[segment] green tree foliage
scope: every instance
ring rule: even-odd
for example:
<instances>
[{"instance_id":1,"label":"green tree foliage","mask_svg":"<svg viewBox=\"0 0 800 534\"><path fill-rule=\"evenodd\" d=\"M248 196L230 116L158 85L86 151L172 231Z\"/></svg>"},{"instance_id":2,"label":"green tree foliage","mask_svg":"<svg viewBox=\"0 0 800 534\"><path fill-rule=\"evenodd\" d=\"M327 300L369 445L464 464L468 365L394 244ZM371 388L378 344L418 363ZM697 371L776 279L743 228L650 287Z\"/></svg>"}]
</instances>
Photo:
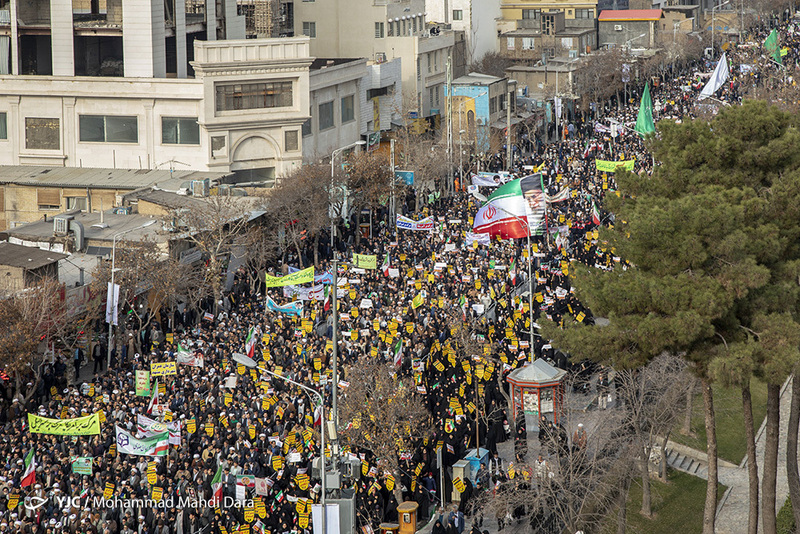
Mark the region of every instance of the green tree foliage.
<instances>
[{"instance_id":1,"label":"green tree foliage","mask_svg":"<svg viewBox=\"0 0 800 534\"><path fill-rule=\"evenodd\" d=\"M618 173L620 196L609 195L606 206L617 215L615 227L601 230L601 238L632 266L607 272L581 267L576 269L577 294L597 315L609 318L608 327L585 327L575 322L560 330L551 323L544 325L544 333L558 346L578 357L587 357L625 367L638 367L664 351L684 355L704 382L707 428L710 422L709 459L716 454L709 380L726 368L740 382L751 372L762 374L769 384L780 384L799 359L796 319L800 297L800 138L796 117L760 102L746 102L743 106L725 109L713 122L659 123L660 139L653 142L654 157L661 163L653 176ZM704 531L713 530L713 505L710 492Z\"/></svg>"}]
</instances>

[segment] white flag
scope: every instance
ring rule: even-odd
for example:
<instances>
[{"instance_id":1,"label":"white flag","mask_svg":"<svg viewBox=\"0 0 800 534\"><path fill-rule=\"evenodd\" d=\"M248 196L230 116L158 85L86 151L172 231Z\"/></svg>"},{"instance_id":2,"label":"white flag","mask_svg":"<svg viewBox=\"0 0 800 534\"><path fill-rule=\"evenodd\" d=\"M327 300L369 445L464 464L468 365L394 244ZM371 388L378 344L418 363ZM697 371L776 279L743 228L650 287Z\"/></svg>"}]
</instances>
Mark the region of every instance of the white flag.
<instances>
[{"instance_id":1,"label":"white flag","mask_svg":"<svg viewBox=\"0 0 800 534\"><path fill-rule=\"evenodd\" d=\"M727 80L729 76L729 70L726 53L723 53L710 79L700 93L699 101L712 96Z\"/></svg>"},{"instance_id":2,"label":"white flag","mask_svg":"<svg viewBox=\"0 0 800 534\"><path fill-rule=\"evenodd\" d=\"M117 319L117 313L120 287L118 284L114 284L112 292L112 285L109 281L108 286L107 302L106 313L106 322L114 325L115 326L118 324Z\"/></svg>"}]
</instances>

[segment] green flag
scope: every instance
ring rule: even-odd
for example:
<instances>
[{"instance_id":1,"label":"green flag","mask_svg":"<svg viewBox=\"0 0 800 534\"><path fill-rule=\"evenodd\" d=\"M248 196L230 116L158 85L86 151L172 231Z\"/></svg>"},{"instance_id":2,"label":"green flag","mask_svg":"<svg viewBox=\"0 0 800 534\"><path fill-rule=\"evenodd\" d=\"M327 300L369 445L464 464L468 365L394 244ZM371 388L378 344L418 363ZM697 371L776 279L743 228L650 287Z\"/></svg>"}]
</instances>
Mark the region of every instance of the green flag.
<instances>
[{"instance_id":1,"label":"green flag","mask_svg":"<svg viewBox=\"0 0 800 534\"><path fill-rule=\"evenodd\" d=\"M643 136L655 132L655 128L653 118L653 113L651 97L650 98L649 84L646 83L645 89L641 98L639 110L634 130Z\"/></svg>"},{"instance_id":2,"label":"green flag","mask_svg":"<svg viewBox=\"0 0 800 534\"><path fill-rule=\"evenodd\" d=\"M782 60L780 50L778 39L778 34L776 29L773 29L767 38L764 43L764 47L768 55L772 57L777 64L782 64Z\"/></svg>"}]
</instances>

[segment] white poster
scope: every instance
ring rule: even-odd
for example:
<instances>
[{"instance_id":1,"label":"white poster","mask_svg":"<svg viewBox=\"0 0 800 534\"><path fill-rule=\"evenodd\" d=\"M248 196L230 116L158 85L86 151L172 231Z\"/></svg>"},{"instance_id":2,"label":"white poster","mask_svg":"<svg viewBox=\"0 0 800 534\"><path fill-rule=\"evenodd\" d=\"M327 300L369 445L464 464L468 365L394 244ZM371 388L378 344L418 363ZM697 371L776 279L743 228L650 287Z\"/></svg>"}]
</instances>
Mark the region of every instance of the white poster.
<instances>
[{"instance_id":1,"label":"white poster","mask_svg":"<svg viewBox=\"0 0 800 534\"><path fill-rule=\"evenodd\" d=\"M115 283L112 292L112 285L109 281L108 286L106 316L106 322L114 325L115 326L118 324L117 317L119 294L120 286Z\"/></svg>"},{"instance_id":2,"label":"white poster","mask_svg":"<svg viewBox=\"0 0 800 534\"><path fill-rule=\"evenodd\" d=\"M325 516L326 520L325 534L340 534L339 508L339 504L327 504ZM317 505L312 505L313 534L323 534L322 525L322 504Z\"/></svg>"}]
</instances>

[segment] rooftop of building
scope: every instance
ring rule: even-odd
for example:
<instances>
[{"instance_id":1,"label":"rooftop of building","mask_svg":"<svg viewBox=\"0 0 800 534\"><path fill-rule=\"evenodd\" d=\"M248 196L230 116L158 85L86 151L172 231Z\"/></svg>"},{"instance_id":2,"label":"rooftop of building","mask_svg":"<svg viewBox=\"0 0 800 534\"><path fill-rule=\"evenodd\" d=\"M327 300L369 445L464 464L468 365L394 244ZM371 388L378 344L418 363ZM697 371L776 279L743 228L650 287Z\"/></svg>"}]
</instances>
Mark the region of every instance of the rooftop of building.
<instances>
[{"instance_id":1,"label":"rooftop of building","mask_svg":"<svg viewBox=\"0 0 800 534\"><path fill-rule=\"evenodd\" d=\"M100 212L80 212L76 211L59 214L54 217L70 216L84 227L84 236L86 240L105 241L111 243L116 235L125 232L125 240L138 241L146 236L155 237L161 226L158 219L136 214L115 214L110 209L102 213ZM45 241L54 236L54 228L53 217L48 217L47 220L41 220L22 225L5 231L6 235L22 239L39 240Z\"/></svg>"},{"instance_id":2,"label":"rooftop of building","mask_svg":"<svg viewBox=\"0 0 800 534\"><path fill-rule=\"evenodd\" d=\"M185 170L151 169L124 169L24 166L0 166L0 184L12 184L42 187L110 189L128 189L132 190L155 185L169 189L178 189L184 181L208 179L213 182L224 178L229 173Z\"/></svg>"},{"instance_id":3,"label":"rooftop of building","mask_svg":"<svg viewBox=\"0 0 800 534\"><path fill-rule=\"evenodd\" d=\"M309 68L312 71L341 65L353 62L365 61L365 58L315 58Z\"/></svg>"},{"instance_id":4,"label":"rooftop of building","mask_svg":"<svg viewBox=\"0 0 800 534\"><path fill-rule=\"evenodd\" d=\"M472 72L451 81L453 85L474 85L487 86L504 80L504 78L500 78L495 76L479 73Z\"/></svg>"},{"instance_id":5,"label":"rooftop of building","mask_svg":"<svg viewBox=\"0 0 800 534\"><path fill-rule=\"evenodd\" d=\"M661 9L641 9L637 10L603 10L597 19L602 22L636 21L653 21L661 19L663 17L663 13Z\"/></svg>"},{"instance_id":6,"label":"rooftop of building","mask_svg":"<svg viewBox=\"0 0 800 534\"><path fill-rule=\"evenodd\" d=\"M38 248L19 245L6 242L0 242L0 265L21 268L31 270L37 269L59 261L68 257L68 255L59 253L42 250Z\"/></svg>"}]
</instances>

